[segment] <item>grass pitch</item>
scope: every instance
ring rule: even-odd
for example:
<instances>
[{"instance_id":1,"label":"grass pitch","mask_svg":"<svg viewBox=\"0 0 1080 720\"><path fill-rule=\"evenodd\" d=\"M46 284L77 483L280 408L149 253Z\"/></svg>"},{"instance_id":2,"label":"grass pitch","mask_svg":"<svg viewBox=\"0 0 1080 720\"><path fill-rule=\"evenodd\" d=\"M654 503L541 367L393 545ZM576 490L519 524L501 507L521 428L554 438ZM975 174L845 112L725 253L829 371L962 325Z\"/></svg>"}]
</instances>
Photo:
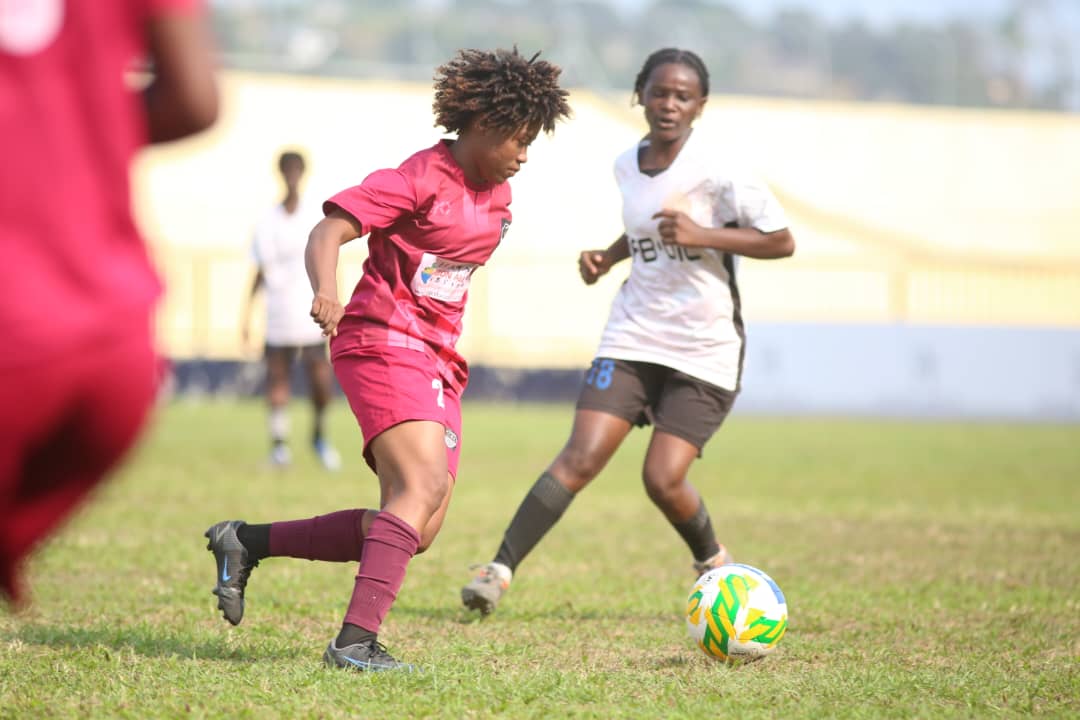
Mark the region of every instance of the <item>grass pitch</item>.
<instances>
[{"instance_id":1,"label":"grass pitch","mask_svg":"<svg viewBox=\"0 0 1080 720\"><path fill-rule=\"evenodd\" d=\"M523 566L497 613L482 622L461 609L457 595L470 563L489 560L517 503L562 444L570 428L571 407L467 405L460 479L447 523L433 550L415 560L381 636L395 655L426 667L420 675L344 673L321 667L321 651L336 632L351 590L355 566L268 559L252 574L244 623L235 629L222 620L210 593L215 569L201 533L214 521L235 517L258 523L375 504L377 483L359 458L359 434L342 402L335 409L331 430L348 463L341 475L324 474L300 445L293 469L276 473L263 467L265 420L260 404L178 403L165 407L131 463L29 566L35 603L20 615L0 614L0 717L293 717L734 718L1079 716L1080 712L1080 429L1073 427L939 424L733 417L691 471L708 502L718 533L740 559L770 572L787 594L792 622L776 653L762 662L733 669L708 660L687 638L681 613L693 578L687 549L645 497L638 480L647 433L638 431ZM306 436L306 410L294 407L294 437Z\"/></svg>"}]
</instances>

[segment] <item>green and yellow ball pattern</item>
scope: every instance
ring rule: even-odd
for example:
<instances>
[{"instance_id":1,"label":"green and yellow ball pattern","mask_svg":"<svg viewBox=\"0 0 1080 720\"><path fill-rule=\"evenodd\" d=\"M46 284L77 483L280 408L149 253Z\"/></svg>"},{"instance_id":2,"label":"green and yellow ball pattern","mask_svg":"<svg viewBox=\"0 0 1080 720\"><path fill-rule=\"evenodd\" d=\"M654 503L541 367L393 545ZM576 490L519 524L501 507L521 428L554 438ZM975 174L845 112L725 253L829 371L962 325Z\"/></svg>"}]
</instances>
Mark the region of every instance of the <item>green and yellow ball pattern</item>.
<instances>
[{"instance_id":1,"label":"green and yellow ball pattern","mask_svg":"<svg viewBox=\"0 0 1080 720\"><path fill-rule=\"evenodd\" d=\"M711 657L728 662L758 659L772 652L786 631L788 620L786 599L775 582L763 572L748 565L730 564L707 572L696 581L687 599L686 618L689 633L701 649Z\"/></svg>"}]
</instances>

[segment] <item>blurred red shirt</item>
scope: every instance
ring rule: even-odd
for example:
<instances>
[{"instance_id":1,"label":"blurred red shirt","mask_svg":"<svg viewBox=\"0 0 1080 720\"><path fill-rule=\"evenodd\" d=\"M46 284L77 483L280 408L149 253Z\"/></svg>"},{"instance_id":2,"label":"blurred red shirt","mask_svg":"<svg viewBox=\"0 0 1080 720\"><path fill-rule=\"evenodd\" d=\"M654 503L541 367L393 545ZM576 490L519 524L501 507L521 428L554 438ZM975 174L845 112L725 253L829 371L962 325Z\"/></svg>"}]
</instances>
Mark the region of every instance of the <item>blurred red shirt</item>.
<instances>
[{"instance_id":1,"label":"blurred red shirt","mask_svg":"<svg viewBox=\"0 0 1080 720\"><path fill-rule=\"evenodd\" d=\"M145 321L161 288L130 212L129 166L136 149L148 140L139 94L131 89L125 74L145 52L146 25L151 16L201 7L200 0L1 0L0 5L0 341L0 369L24 365L125 333L126 324Z\"/></svg>"}]
</instances>

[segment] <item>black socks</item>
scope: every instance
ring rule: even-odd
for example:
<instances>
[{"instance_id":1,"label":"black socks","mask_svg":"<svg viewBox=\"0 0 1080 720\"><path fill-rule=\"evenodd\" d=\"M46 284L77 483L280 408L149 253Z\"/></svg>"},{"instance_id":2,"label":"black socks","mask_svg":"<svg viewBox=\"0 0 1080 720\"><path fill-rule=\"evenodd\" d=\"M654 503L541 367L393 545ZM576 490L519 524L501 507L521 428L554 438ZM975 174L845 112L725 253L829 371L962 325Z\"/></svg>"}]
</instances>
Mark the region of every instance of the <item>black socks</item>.
<instances>
[{"instance_id":1,"label":"black socks","mask_svg":"<svg viewBox=\"0 0 1080 720\"><path fill-rule=\"evenodd\" d=\"M502 542L494 561L505 565L513 571L535 546L549 529L557 522L574 498L574 494L561 485L553 476L546 472L539 478L523 500L505 533Z\"/></svg>"},{"instance_id":2,"label":"black socks","mask_svg":"<svg viewBox=\"0 0 1080 720\"><path fill-rule=\"evenodd\" d=\"M701 562L713 557L719 550L719 545L716 539L709 515L702 500L698 509L692 517L680 523L672 523L673 526L689 547L696 561Z\"/></svg>"},{"instance_id":3,"label":"black socks","mask_svg":"<svg viewBox=\"0 0 1080 720\"><path fill-rule=\"evenodd\" d=\"M334 643L338 649L342 649L350 645L364 643L377 639L377 634L364 629L356 625L348 623L344 623Z\"/></svg>"},{"instance_id":4,"label":"black socks","mask_svg":"<svg viewBox=\"0 0 1080 720\"><path fill-rule=\"evenodd\" d=\"M270 556L269 540L270 536L270 524L253 525L244 523L239 526L236 531L237 537L247 551L250 560L260 560Z\"/></svg>"}]
</instances>

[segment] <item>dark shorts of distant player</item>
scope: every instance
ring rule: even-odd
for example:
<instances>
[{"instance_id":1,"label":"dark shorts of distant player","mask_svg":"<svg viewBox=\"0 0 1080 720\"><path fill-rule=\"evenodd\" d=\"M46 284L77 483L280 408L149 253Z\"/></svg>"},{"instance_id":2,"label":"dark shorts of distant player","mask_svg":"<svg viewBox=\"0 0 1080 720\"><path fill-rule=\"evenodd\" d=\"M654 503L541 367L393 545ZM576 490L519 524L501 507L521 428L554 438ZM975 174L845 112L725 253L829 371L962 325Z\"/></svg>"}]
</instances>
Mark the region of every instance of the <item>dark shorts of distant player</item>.
<instances>
[{"instance_id":1,"label":"dark shorts of distant player","mask_svg":"<svg viewBox=\"0 0 1080 720\"><path fill-rule=\"evenodd\" d=\"M21 368L0 371L0 574L0 592L17 605L23 597L21 570L24 560L37 544L64 522L134 443L153 405L162 370L147 327L120 338L108 338Z\"/></svg>"},{"instance_id":2,"label":"dark shorts of distant player","mask_svg":"<svg viewBox=\"0 0 1080 720\"><path fill-rule=\"evenodd\" d=\"M305 365L320 361L328 361L328 344L324 341L319 343L300 345L277 345L266 343L263 356L268 360L279 357L283 359L286 365L291 365L299 357Z\"/></svg>"},{"instance_id":3,"label":"dark shorts of distant player","mask_svg":"<svg viewBox=\"0 0 1080 720\"><path fill-rule=\"evenodd\" d=\"M586 372L576 408L600 411L619 417L639 427L651 424L657 429L685 440L701 450L727 417L734 404L736 393L662 365L644 362L597 357Z\"/></svg>"},{"instance_id":4,"label":"dark shorts of distant player","mask_svg":"<svg viewBox=\"0 0 1080 720\"><path fill-rule=\"evenodd\" d=\"M407 421L428 420L443 424L448 471L456 479L462 439L460 398L457 392L442 380L436 370L434 360L425 353L403 348L384 348L370 353L339 355L333 359L334 372L360 426L364 440L363 455L369 466L377 472L375 460L370 449L371 443L378 435L394 426Z\"/></svg>"}]
</instances>

